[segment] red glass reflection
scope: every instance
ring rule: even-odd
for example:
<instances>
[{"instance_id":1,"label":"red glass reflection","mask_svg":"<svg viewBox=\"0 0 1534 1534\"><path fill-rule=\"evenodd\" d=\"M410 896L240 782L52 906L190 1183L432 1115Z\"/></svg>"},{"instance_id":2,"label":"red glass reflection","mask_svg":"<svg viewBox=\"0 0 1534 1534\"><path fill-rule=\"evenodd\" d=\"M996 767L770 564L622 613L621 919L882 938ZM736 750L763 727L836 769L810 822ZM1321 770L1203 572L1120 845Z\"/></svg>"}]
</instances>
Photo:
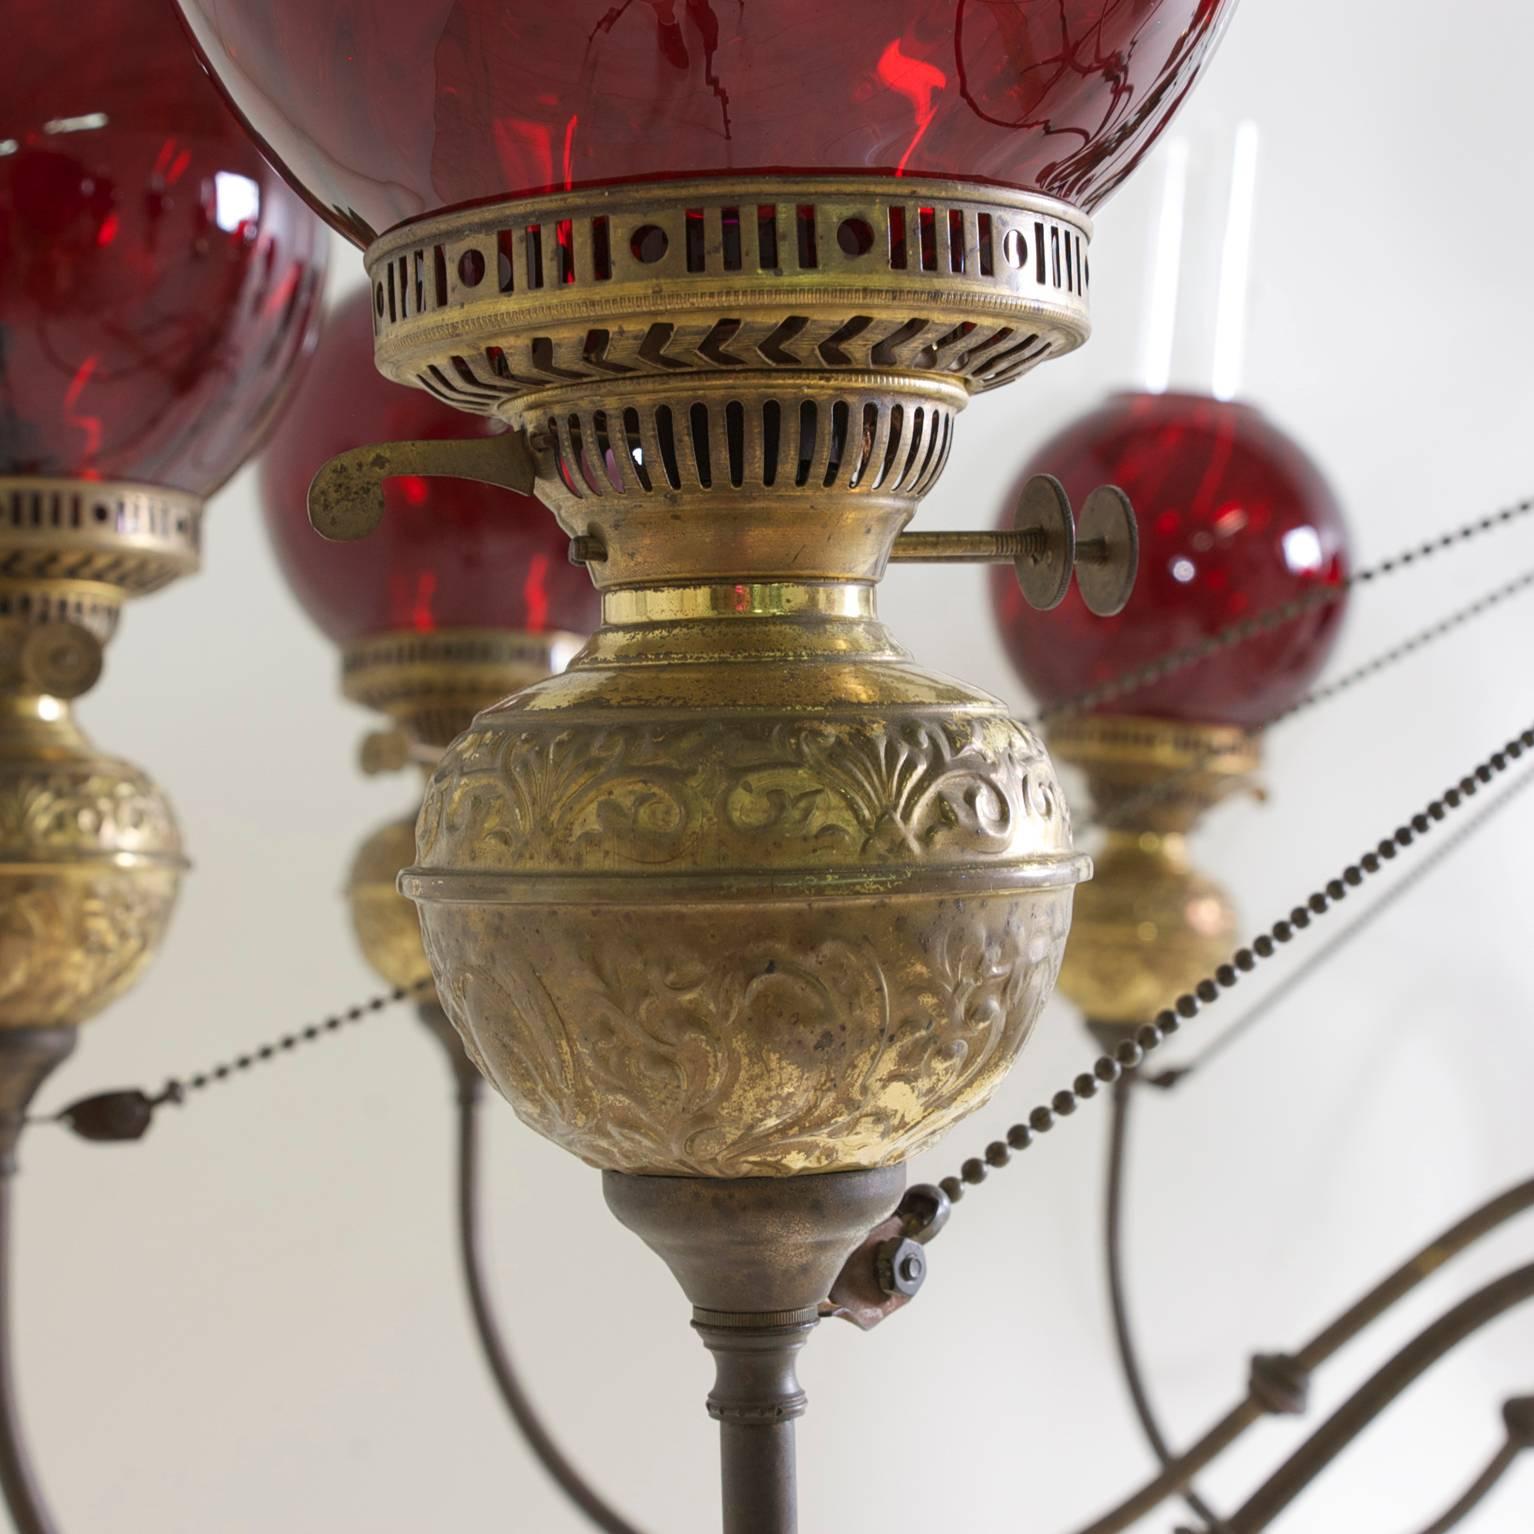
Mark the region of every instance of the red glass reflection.
<instances>
[{"instance_id":1,"label":"red glass reflection","mask_svg":"<svg viewBox=\"0 0 1534 1534\"><path fill-rule=\"evenodd\" d=\"M63 9L52 0L15 0L6 10L6 44L0 64L0 473L127 479L208 495L236 469L264 434L310 336L329 246L326 231L263 160L202 70L170 7L133 0L87 0Z\"/></svg>"},{"instance_id":2,"label":"red glass reflection","mask_svg":"<svg viewBox=\"0 0 1534 1534\"><path fill-rule=\"evenodd\" d=\"M1348 559L1346 530L1337 502L1316 466L1294 442L1251 406L1221 403L1202 395L1116 395L1040 448L1022 477L1044 471L1059 477L1077 507L1098 484L1118 483L1134 502L1141 539L1140 573L1128 608L1114 619L1089 615L1074 587L1061 608L1041 614L1026 606L1007 567L993 570L993 601L1004 643L1024 682L1040 705L1050 706L1198 640L1244 617L1272 609L1319 584L1336 585L1345 577ZM1318 607L1273 631L1230 648L1109 705L1107 711L1254 727L1263 723L1303 695L1323 665L1340 628L1343 602Z\"/></svg>"},{"instance_id":3,"label":"red glass reflection","mask_svg":"<svg viewBox=\"0 0 1534 1534\"><path fill-rule=\"evenodd\" d=\"M255 131L321 209L359 242L429 210L580 185L662 177L794 171L932 175L1043 191L1090 209L1130 172L1193 83L1235 0L657 0L566 0L556 5L500 0L178 0L212 66Z\"/></svg>"},{"instance_id":4,"label":"red glass reflection","mask_svg":"<svg viewBox=\"0 0 1534 1534\"><path fill-rule=\"evenodd\" d=\"M500 627L530 631L562 629L583 633L595 626L600 601L585 570L568 563L568 541L549 511L529 497L467 481L405 477L385 482L387 509L379 529L356 543L329 543L312 530L307 518L306 489L320 465L342 451L376 441L451 438L498 429L495 423L461 413L425 392L390 383L375 370L369 292L364 288L337 307L326 324L319 347L260 467L264 518L286 578L305 610L321 629L341 644L374 632L451 627Z\"/></svg>"}]
</instances>

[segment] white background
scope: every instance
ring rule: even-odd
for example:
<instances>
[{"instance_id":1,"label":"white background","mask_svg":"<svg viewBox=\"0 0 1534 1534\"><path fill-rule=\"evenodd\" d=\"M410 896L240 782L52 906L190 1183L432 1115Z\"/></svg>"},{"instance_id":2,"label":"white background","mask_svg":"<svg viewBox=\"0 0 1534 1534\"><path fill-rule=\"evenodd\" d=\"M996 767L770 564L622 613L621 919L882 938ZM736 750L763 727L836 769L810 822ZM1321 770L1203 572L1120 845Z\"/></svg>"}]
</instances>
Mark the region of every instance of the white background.
<instances>
[{"instance_id":1,"label":"white background","mask_svg":"<svg viewBox=\"0 0 1534 1534\"><path fill-rule=\"evenodd\" d=\"M579 1529L507 1425L471 1342L450 1245L450 1089L435 1048L403 1009L169 1113L140 1147L92 1147L50 1129L31 1136L20 1194L20 1372L38 1460L65 1530L216 1534ZM1255 118L1263 130L1247 374L1251 395L1309 446L1337 484L1363 561L1533 491L1528 108L1521 63L1534 49L1534 12L1516 0L1247 0L1183 124ZM1132 1264L1148 1365L1176 1440L1184 1443L1237 1398L1250 1350L1296 1345L1418 1241L1531 1166L1528 855L1534 798L1505 816L1203 1079L1144 1103L1133 1169ZM149 767L173 795L197 864L163 956L135 993L87 1031L46 1101L196 1069L375 989L351 944L338 891L354 843L408 803L409 782L359 778L352 751L369 719L338 700L335 653L299 618L266 551L248 475L214 506L205 575L130 612L84 720L100 742ZM823 1326L803 1361L813 1404L800 1432L805 1531L1064 1530L1129 1489L1149 1468L1112 1365L1097 1237L1106 1114L1100 1101L959 1209L919 1303L871 1337ZM596 1175L527 1131L493 1102L487 1198L496 1290L531 1387L575 1456L650 1534L715 1528L714 1433L701 1408L710 1370L669 1274L605 1213ZM1271 740L1268 806L1234 805L1210 820L1197 848L1255 925L1276 915L1534 716L1530 596ZM1534 1387L1534 1316L1499 1325L1436 1372L1277 1524L1282 1531L1409 1531L1430 1521L1499 1442L1499 1402ZM1154 173L1102 211L1093 253L1098 333L1086 350L972 406L923 526L990 524L1018 464L1045 433L1134 375ZM886 583L885 614L917 655L1027 706L993 638L979 572L901 570ZM1336 664L1355 662L1534 562L1533 524L1440 558L1358 598ZM1312 1424L1412 1329L1534 1248L1527 1222L1440 1276L1319 1378ZM912 1170L940 1177L1083 1064L1090 1050L1068 1008L1056 1004L998 1101ZM1205 1484L1228 1509L1278 1462L1300 1428L1267 1424ZM1534 1469L1523 1469L1472 1525L1486 1532L1534 1528ZM1236 1016L1257 983L1182 1039L1183 1050Z\"/></svg>"}]
</instances>

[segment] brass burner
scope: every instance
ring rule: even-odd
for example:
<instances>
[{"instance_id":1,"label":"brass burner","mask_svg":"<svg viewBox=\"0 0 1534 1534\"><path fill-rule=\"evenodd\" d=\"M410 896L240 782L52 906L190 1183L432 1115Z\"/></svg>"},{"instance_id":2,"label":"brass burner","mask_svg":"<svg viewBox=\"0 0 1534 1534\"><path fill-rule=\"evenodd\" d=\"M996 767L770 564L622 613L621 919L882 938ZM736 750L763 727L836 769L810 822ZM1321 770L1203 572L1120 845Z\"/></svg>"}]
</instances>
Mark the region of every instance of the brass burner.
<instances>
[{"instance_id":1,"label":"brass burner","mask_svg":"<svg viewBox=\"0 0 1534 1534\"><path fill-rule=\"evenodd\" d=\"M530 392L574 384L590 386L686 373L727 375L852 372L949 377L970 392L1002 384L1087 339L1090 220L1061 202L1004 189L915 179L801 177L611 187L563 193L422 219L377 240L365 257L375 296L376 357L381 371L475 413L498 413Z\"/></svg>"},{"instance_id":2,"label":"brass burner","mask_svg":"<svg viewBox=\"0 0 1534 1534\"><path fill-rule=\"evenodd\" d=\"M1044 748L991 697L918 668L878 622L873 591L899 534L943 468L966 399L1081 343L1087 333L1087 220L1060 203L978 186L838 177L589 189L420 221L383 238L369 251L379 368L464 408L502 416L514 430L453 459L443 443L357 450L321 476L311 501L317 526L355 537L378 515L377 480L396 472L450 472L531 489L551 506L604 595L604 626L568 670L489 709L444 754L423 802L417 863L401 884L417 903L443 1002L480 1065L533 1126L608 1171L734 1178L858 1170L900 1161L984 1100L1005 1073L1052 989L1085 859L1071 852L1068 816ZM1026 529L985 556L1050 561L1035 583L1052 593L1069 574L1075 537L1037 539ZM1133 541L1094 539L1109 602Z\"/></svg>"},{"instance_id":3,"label":"brass burner","mask_svg":"<svg viewBox=\"0 0 1534 1534\"><path fill-rule=\"evenodd\" d=\"M1240 729L1130 716L1084 715L1049 726L1049 742L1057 758L1085 771L1106 836L1095 858L1095 879L1079 893L1059 984L1061 991L1093 1025L1140 1026L1228 958L1238 941L1237 914L1226 890L1191 867L1185 837L1209 808L1234 792L1250 788L1261 759L1256 739Z\"/></svg>"},{"instance_id":4,"label":"brass burner","mask_svg":"<svg viewBox=\"0 0 1534 1534\"><path fill-rule=\"evenodd\" d=\"M201 501L179 492L131 483L0 476L0 618L17 618L29 623L70 622L87 629L104 643L114 631L123 600L153 592L200 567Z\"/></svg>"}]
</instances>

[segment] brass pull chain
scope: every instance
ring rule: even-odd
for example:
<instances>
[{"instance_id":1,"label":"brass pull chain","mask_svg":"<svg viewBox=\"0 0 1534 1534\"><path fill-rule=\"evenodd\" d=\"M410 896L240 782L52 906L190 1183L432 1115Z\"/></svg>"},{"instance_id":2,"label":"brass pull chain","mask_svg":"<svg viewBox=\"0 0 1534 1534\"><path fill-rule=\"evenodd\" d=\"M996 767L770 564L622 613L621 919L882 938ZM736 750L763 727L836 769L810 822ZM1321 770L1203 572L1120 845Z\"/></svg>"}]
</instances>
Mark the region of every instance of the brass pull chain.
<instances>
[{"instance_id":1,"label":"brass pull chain","mask_svg":"<svg viewBox=\"0 0 1534 1534\"><path fill-rule=\"evenodd\" d=\"M1534 569L1530 569L1350 670L1312 690L1250 732L1256 740L1280 724L1338 696L1386 670L1534 586ZM1132 822L1139 814L1178 792L1208 768L1217 753L1206 749L1190 761L1091 817L1077 822L1077 832L1097 826L1110 827Z\"/></svg>"},{"instance_id":2,"label":"brass pull chain","mask_svg":"<svg viewBox=\"0 0 1534 1534\"><path fill-rule=\"evenodd\" d=\"M1029 722L1036 725L1096 708L1103 703L1118 700L1246 640L1275 629L1315 608L1337 603L1355 587L1398 572L1447 549L1504 526L1534 511L1534 498L1527 498L1422 542L1376 564L1351 573L1332 585L1317 587L1285 603L1230 624L1197 643L1169 653L1040 712Z\"/></svg>"},{"instance_id":3,"label":"brass pull chain","mask_svg":"<svg viewBox=\"0 0 1534 1534\"><path fill-rule=\"evenodd\" d=\"M296 1049L299 1045L316 1041L408 999L428 996L434 989L434 979L427 977L407 987L396 987L297 1030L289 1032L253 1050L183 1079L171 1076L155 1097L139 1089L121 1089L92 1095L71 1104L54 1114L51 1121L63 1123L83 1138L96 1141L138 1140L149 1130L156 1109L166 1104L180 1105L192 1094Z\"/></svg>"},{"instance_id":4,"label":"brass pull chain","mask_svg":"<svg viewBox=\"0 0 1534 1534\"><path fill-rule=\"evenodd\" d=\"M991 1170L1007 1166L1014 1152L1026 1150L1061 1118L1073 1115L1080 1102L1096 1096L1101 1086L1116 1082L1125 1072L1139 1067L1148 1054L1238 983L1239 979L1311 925L1312 919L1326 914L1355 888L1422 837L1534 746L1533 724L1490 755L1404 823L1319 888L1216 969L1117 1047L1113 1054L1103 1054L1068 1087L1056 1092L1048 1104L1034 1107L1027 1120L1012 1125L1004 1138L989 1143L982 1156L965 1160L959 1175L942 1179L941 1187L953 1204L964 1197L965 1187L982 1184Z\"/></svg>"}]
</instances>

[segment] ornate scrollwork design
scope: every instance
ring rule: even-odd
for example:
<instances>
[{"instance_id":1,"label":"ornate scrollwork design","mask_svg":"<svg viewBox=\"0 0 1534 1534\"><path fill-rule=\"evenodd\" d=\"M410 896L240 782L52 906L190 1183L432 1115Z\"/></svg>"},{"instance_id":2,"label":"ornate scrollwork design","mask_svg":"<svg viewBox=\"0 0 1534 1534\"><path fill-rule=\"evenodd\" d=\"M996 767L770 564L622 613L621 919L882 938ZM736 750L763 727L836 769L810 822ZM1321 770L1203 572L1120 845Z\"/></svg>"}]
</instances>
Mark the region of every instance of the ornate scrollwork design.
<instances>
[{"instance_id":1,"label":"ornate scrollwork design","mask_svg":"<svg viewBox=\"0 0 1534 1534\"><path fill-rule=\"evenodd\" d=\"M166 801L149 779L121 763L105 762L41 767L22 773L0 774L0 855L54 858L78 853L115 855L129 853L180 858L180 838Z\"/></svg>"},{"instance_id":2,"label":"ornate scrollwork design","mask_svg":"<svg viewBox=\"0 0 1534 1534\"><path fill-rule=\"evenodd\" d=\"M1069 846L1069 816L1047 759L1033 734L1014 721L917 715L809 720L686 720L673 725L626 723L531 725L514 713L478 725L459 741L428 789L420 830L420 865L527 872L627 865L754 866L764 860L796 866L857 866L1006 859L1025 841L1029 851Z\"/></svg>"},{"instance_id":3,"label":"ornate scrollwork design","mask_svg":"<svg viewBox=\"0 0 1534 1534\"><path fill-rule=\"evenodd\" d=\"M1068 924L1068 890L941 900L871 900L820 910L739 903L548 908L425 908L423 927L446 1007L477 1063L534 1129L602 1168L660 1174L742 1177L851 1169L903 1159L989 1095L1024 1042L1055 980Z\"/></svg>"},{"instance_id":4,"label":"ornate scrollwork design","mask_svg":"<svg viewBox=\"0 0 1534 1534\"><path fill-rule=\"evenodd\" d=\"M94 753L69 724L54 724L47 751L0 760L0 1027L80 1023L128 988L155 952L169 920L184 865L180 837L169 806L154 784L133 766Z\"/></svg>"}]
</instances>

